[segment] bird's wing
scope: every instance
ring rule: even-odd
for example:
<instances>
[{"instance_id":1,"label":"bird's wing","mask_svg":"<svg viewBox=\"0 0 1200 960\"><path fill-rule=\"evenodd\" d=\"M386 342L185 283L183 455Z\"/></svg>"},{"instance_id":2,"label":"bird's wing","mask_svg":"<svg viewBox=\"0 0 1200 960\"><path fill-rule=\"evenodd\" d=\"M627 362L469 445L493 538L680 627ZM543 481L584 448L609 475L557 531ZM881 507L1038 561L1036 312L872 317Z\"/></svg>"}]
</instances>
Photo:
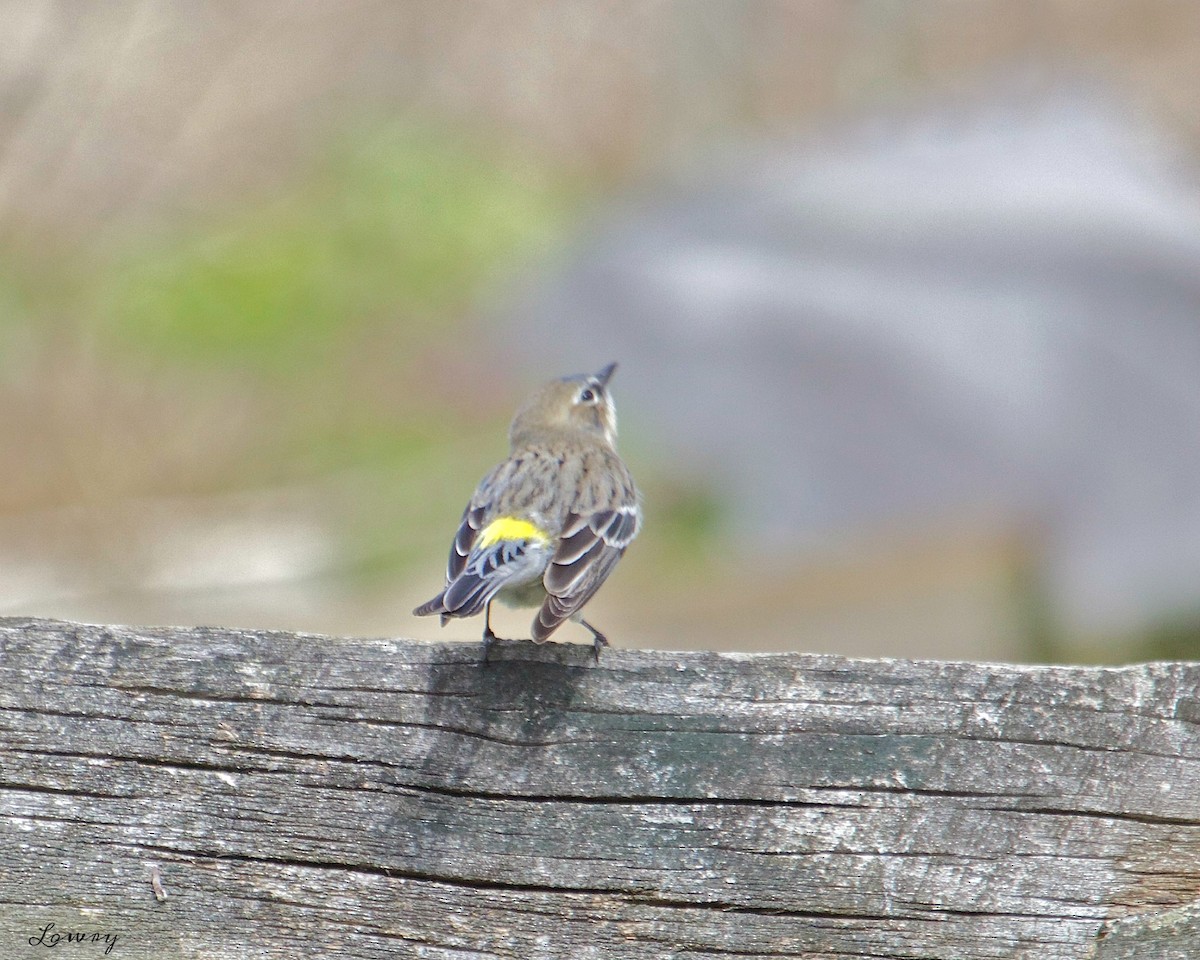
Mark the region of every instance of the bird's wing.
<instances>
[{"instance_id":1,"label":"bird's wing","mask_svg":"<svg viewBox=\"0 0 1200 960\"><path fill-rule=\"evenodd\" d=\"M439 599L444 613L457 617L469 617L481 612L486 604L507 584L513 581L522 582L531 576L535 578L545 564L549 543L542 538L522 538L518 539L500 539L485 545L477 544L466 559L463 569L447 587Z\"/></svg>"},{"instance_id":2,"label":"bird's wing","mask_svg":"<svg viewBox=\"0 0 1200 960\"><path fill-rule=\"evenodd\" d=\"M464 512L450 551L447 566L447 586L441 595L420 609L440 613L444 616L469 617L481 612L488 602L506 585L538 578L548 561L551 547L551 536L539 526L505 504L502 493L512 476L521 466L521 461L510 458L499 465L482 480Z\"/></svg>"},{"instance_id":3,"label":"bird's wing","mask_svg":"<svg viewBox=\"0 0 1200 960\"><path fill-rule=\"evenodd\" d=\"M414 610L414 614L419 616L442 614L444 623L446 616L452 612L452 608L447 606L446 601L451 588L467 568L492 501L491 483L496 474L504 467L503 463L483 479L464 510L449 552L446 574L446 588L434 598ZM486 603L486 598L480 603Z\"/></svg>"},{"instance_id":4,"label":"bird's wing","mask_svg":"<svg viewBox=\"0 0 1200 960\"><path fill-rule=\"evenodd\" d=\"M512 474L517 465L511 458L495 466L480 482L464 510L450 550L447 566L447 584L452 583L466 569L481 530L486 527L486 519L492 514L497 495L496 491Z\"/></svg>"},{"instance_id":5,"label":"bird's wing","mask_svg":"<svg viewBox=\"0 0 1200 960\"><path fill-rule=\"evenodd\" d=\"M549 560L550 542L546 537L538 535L509 535L491 539L488 532L498 523L518 523L532 528L532 524L507 518L483 527L481 538L479 518L474 511L468 511L463 520L450 555L448 584L440 594L413 612L417 615L441 614L444 620L448 617L469 617L480 613L498 592L513 581L522 582L537 578Z\"/></svg>"},{"instance_id":6,"label":"bird's wing","mask_svg":"<svg viewBox=\"0 0 1200 960\"><path fill-rule=\"evenodd\" d=\"M464 570L479 532L482 527L488 504L478 502L478 494L465 509L450 550L446 574L447 583L453 582Z\"/></svg>"},{"instance_id":7,"label":"bird's wing","mask_svg":"<svg viewBox=\"0 0 1200 960\"><path fill-rule=\"evenodd\" d=\"M534 641L543 642L554 630L586 604L607 578L640 528L641 516L637 503L633 501L614 509L603 510L585 515L572 514L568 516L560 541L543 577L543 582L548 595L534 621L532 633Z\"/></svg>"}]
</instances>

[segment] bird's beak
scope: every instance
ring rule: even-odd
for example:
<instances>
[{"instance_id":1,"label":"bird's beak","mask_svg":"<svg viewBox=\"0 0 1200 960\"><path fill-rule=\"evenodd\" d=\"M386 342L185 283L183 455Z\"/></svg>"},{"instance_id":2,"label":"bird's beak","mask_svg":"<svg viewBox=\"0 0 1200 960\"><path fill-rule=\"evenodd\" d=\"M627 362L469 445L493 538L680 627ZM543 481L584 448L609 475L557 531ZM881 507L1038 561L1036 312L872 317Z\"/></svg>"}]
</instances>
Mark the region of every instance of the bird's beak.
<instances>
[{"instance_id":1,"label":"bird's beak","mask_svg":"<svg viewBox=\"0 0 1200 960\"><path fill-rule=\"evenodd\" d=\"M614 361L595 374L595 378L601 386L606 386L618 366Z\"/></svg>"}]
</instances>

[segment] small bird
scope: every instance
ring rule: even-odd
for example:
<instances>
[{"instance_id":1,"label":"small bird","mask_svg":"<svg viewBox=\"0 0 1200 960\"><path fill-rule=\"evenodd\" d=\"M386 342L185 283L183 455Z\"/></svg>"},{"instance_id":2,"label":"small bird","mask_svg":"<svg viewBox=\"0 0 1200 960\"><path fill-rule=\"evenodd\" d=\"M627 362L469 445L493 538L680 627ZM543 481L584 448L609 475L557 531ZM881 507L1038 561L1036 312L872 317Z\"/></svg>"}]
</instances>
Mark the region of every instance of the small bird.
<instances>
[{"instance_id":1,"label":"small bird","mask_svg":"<svg viewBox=\"0 0 1200 960\"><path fill-rule=\"evenodd\" d=\"M599 589L640 530L642 518L638 492L627 468L615 450L617 428L615 407L607 386L617 366L614 362L595 374L568 376L545 383L517 412L509 429L510 455L483 478L464 512L450 551L445 590L413 611L416 616L440 615L442 622L484 613L484 662L496 637L490 626L491 603L496 599L514 607L540 607L532 625L532 641L541 644L568 618L591 631L596 662L608 638L581 617L581 610Z\"/></svg>"}]
</instances>

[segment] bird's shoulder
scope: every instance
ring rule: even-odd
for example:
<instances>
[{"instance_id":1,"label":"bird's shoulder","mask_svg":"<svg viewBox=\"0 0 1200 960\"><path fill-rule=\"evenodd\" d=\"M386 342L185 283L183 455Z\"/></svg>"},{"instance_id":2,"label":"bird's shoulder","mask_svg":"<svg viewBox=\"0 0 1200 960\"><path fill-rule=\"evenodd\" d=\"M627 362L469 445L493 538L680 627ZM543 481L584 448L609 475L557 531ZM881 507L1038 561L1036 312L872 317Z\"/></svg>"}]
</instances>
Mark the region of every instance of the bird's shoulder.
<instances>
[{"instance_id":1,"label":"bird's shoulder","mask_svg":"<svg viewBox=\"0 0 1200 960\"><path fill-rule=\"evenodd\" d=\"M617 508L639 511L640 496L627 467L615 450L605 444L547 443L532 447L518 449L487 473L477 487L465 512L473 516L476 524L486 524L497 517L508 516L538 518L558 527L571 515L582 516Z\"/></svg>"},{"instance_id":2,"label":"bird's shoulder","mask_svg":"<svg viewBox=\"0 0 1200 960\"><path fill-rule=\"evenodd\" d=\"M578 493L572 512L582 514L616 508L639 509L640 495L628 468L617 452L610 447L598 446L580 453Z\"/></svg>"},{"instance_id":3,"label":"bird's shoulder","mask_svg":"<svg viewBox=\"0 0 1200 960\"><path fill-rule=\"evenodd\" d=\"M504 510L519 503L524 498L533 499L541 487L557 474L558 460L550 450L521 450L515 452L488 472L479 483L470 502L470 507L484 507L488 513Z\"/></svg>"}]
</instances>

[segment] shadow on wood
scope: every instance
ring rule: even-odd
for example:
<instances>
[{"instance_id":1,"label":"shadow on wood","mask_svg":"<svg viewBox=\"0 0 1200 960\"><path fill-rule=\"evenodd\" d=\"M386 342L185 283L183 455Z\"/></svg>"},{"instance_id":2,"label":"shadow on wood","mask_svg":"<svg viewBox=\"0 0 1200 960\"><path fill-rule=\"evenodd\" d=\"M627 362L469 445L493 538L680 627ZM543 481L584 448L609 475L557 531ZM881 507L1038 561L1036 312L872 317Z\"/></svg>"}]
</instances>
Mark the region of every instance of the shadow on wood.
<instances>
[{"instance_id":1,"label":"shadow on wood","mask_svg":"<svg viewBox=\"0 0 1200 960\"><path fill-rule=\"evenodd\" d=\"M4 956L44 956L53 936L84 935L55 956L299 957L323 952L351 957L605 958L714 957L1171 960L1200 957L1200 664L1163 663L1110 669L851 660L828 656L610 651L594 666L590 647L501 643L484 669L477 645L360 640L208 629L142 629L0 619L0 942Z\"/></svg>"}]
</instances>

